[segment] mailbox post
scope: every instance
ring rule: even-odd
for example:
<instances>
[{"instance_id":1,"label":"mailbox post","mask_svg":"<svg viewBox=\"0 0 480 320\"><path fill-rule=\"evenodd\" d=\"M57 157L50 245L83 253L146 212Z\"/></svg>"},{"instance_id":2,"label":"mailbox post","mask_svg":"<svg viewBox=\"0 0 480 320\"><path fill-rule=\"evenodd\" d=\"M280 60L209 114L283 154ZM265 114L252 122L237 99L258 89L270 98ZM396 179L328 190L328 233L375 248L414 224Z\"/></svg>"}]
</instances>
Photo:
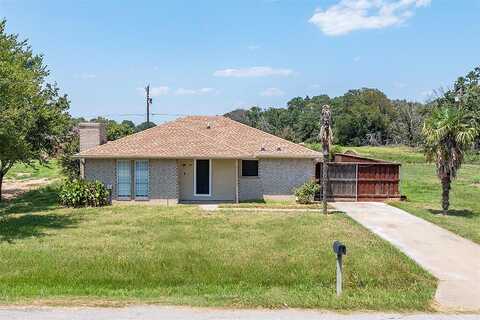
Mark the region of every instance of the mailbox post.
<instances>
[{"instance_id":1,"label":"mailbox post","mask_svg":"<svg viewBox=\"0 0 480 320\"><path fill-rule=\"evenodd\" d=\"M347 254L346 253L346 246L342 243L340 241L336 240L333 244L333 250L336 255L336 290L337 296L340 296L342 292L342 281L343 283L342 274L343 270L342 269L342 256Z\"/></svg>"}]
</instances>

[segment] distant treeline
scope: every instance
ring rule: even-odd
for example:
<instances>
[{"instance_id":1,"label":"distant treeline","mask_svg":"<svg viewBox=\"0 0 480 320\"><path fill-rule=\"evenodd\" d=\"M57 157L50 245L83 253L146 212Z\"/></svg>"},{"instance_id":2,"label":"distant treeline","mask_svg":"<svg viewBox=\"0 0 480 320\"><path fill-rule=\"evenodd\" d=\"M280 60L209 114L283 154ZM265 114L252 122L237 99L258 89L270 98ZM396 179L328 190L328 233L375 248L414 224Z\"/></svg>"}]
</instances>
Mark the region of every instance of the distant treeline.
<instances>
[{"instance_id":1,"label":"distant treeline","mask_svg":"<svg viewBox=\"0 0 480 320\"><path fill-rule=\"evenodd\" d=\"M289 140L296 142L314 143L319 142L319 137L321 118L321 109L323 105L328 104L332 107L334 140L335 144L356 146L371 145L404 144L410 146L421 146L423 141L422 128L425 117L429 114L430 105L402 100L391 100L384 93L377 89L364 88L357 90L350 90L342 96L331 98L327 95L322 95L302 98L298 97L291 99L285 108L272 107L264 109L255 106L247 110L243 109L237 109L225 114L227 117Z\"/></svg>"}]
</instances>

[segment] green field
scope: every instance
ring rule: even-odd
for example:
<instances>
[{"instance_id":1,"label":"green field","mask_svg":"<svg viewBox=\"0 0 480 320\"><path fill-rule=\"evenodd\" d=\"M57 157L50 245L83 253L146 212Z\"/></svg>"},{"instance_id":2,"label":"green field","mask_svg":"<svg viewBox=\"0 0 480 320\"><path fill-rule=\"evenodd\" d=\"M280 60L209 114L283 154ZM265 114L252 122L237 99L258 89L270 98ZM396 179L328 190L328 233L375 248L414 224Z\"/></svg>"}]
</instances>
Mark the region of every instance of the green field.
<instances>
[{"instance_id":1,"label":"green field","mask_svg":"<svg viewBox=\"0 0 480 320\"><path fill-rule=\"evenodd\" d=\"M57 207L55 190L51 187L28 193L10 203L0 205L0 304L29 303L75 305L81 304L102 305L132 303L156 303L204 306L255 307L282 308L286 306L293 307L347 310L429 310L437 282L407 257L342 214L322 215L315 213L258 213L225 211L213 214L204 213L194 206L165 207L161 206L114 206L102 208L67 209ZM345 295L341 298L335 297L335 261L331 246L334 239L343 239L349 249L345 261Z\"/></svg>"},{"instance_id":2,"label":"green field","mask_svg":"<svg viewBox=\"0 0 480 320\"><path fill-rule=\"evenodd\" d=\"M435 172L435 165L425 163L423 154L417 150L406 147L347 147L342 150L353 150L360 154L368 156L402 163L401 174L401 193L406 195L408 200L403 202L392 202L391 204L407 211L480 244L480 156L476 154L469 154L466 158L466 162L460 170L457 178L452 185L450 200L451 204L448 217L441 215L441 186Z\"/></svg>"},{"instance_id":3,"label":"green field","mask_svg":"<svg viewBox=\"0 0 480 320\"><path fill-rule=\"evenodd\" d=\"M32 166L25 165L20 163L15 165L8 171L6 176L6 180L20 180L39 179L43 178L52 179L58 178L60 175L60 168L56 160L50 160L48 164L40 166L38 162L34 162Z\"/></svg>"}]
</instances>

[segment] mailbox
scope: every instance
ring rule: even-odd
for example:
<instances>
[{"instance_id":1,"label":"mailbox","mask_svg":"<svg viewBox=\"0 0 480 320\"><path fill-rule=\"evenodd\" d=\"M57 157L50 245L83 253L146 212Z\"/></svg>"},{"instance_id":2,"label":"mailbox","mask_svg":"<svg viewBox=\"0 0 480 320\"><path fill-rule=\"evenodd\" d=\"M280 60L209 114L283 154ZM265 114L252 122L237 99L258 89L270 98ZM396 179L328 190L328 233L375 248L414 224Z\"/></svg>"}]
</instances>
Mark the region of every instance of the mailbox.
<instances>
[{"instance_id":1,"label":"mailbox","mask_svg":"<svg viewBox=\"0 0 480 320\"><path fill-rule=\"evenodd\" d=\"M346 255L346 246L342 243L340 241L336 240L333 244L333 251L338 255Z\"/></svg>"},{"instance_id":2,"label":"mailbox","mask_svg":"<svg viewBox=\"0 0 480 320\"><path fill-rule=\"evenodd\" d=\"M342 256L347 254L346 253L346 247L344 244L337 240L335 240L333 244L333 250L336 255L336 288L337 296L340 296L342 292L343 273L342 260Z\"/></svg>"}]
</instances>

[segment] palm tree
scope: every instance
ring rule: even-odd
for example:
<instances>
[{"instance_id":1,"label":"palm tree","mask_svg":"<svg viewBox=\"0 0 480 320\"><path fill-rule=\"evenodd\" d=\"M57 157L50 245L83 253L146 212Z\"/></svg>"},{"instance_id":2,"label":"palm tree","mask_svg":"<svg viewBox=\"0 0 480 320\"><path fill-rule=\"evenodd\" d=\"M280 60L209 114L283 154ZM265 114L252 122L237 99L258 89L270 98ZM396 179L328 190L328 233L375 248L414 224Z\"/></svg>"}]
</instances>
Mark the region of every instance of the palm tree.
<instances>
[{"instance_id":1,"label":"palm tree","mask_svg":"<svg viewBox=\"0 0 480 320\"><path fill-rule=\"evenodd\" d=\"M464 154L472 145L478 133L476 126L472 124L470 115L460 106L453 105L444 100L432 112L430 116L424 123L423 132L426 141L425 152L427 161L431 162L435 161L437 170L437 175L441 182L442 188L442 203L443 214L446 215L449 207L449 192L451 188L451 183L455 178L464 158Z\"/></svg>"}]
</instances>

